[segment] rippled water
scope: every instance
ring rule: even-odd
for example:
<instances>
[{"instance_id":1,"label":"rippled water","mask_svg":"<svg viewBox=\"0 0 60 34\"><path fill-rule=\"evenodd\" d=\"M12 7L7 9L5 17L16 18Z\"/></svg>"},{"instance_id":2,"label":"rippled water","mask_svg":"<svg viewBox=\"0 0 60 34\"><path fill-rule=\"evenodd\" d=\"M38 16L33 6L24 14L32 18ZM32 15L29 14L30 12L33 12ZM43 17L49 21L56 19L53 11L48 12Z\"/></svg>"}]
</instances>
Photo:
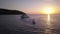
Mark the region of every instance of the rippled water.
<instances>
[{"instance_id":1,"label":"rippled water","mask_svg":"<svg viewBox=\"0 0 60 34\"><path fill-rule=\"evenodd\" d=\"M20 19L20 15L0 15L0 23L1 21L0 26L0 33L3 33L4 31L4 34L6 33L11 34L60 34L60 15L27 15L31 17L30 18L35 20L35 24L33 26L32 22L29 22L33 20L28 20L27 18L28 22L24 21ZM25 20L26 20L27 19L25 19Z\"/></svg>"},{"instance_id":2,"label":"rippled water","mask_svg":"<svg viewBox=\"0 0 60 34\"><path fill-rule=\"evenodd\" d=\"M44 34L60 34L60 15L32 15L29 17L31 17L35 19L37 28L41 28L45 30L41 32L44 32Z\"/></svg>"}]
</instances>

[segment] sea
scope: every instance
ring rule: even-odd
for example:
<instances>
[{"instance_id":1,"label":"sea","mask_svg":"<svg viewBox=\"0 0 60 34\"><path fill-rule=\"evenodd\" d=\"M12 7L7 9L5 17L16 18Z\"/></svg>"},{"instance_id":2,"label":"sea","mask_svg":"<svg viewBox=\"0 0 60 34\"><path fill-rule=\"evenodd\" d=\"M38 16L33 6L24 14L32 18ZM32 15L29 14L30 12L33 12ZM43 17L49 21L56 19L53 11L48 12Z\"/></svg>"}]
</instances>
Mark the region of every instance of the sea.
<instances>
[{"instance_id":1,"label":"sea","mask_svg":"<svg viewBox=\"0 0 60 34\"><path fill-rule=\"evenodd\" d=\"M30 14L29 16L34 19L35 19L36 24L33 26L36 27L38 31L37 31L36 30L37 34L60 34L60 15L58 14L37 14L39 15L35 14L35 15ZM38 29L39 29L40 30L38 30Z\"/></svg>"},{"instance_id":2,"label":"sea","mask_svg":"<svg viewBox=\"0 0 60 34\"><path fill-rule=\"evenodd\" d=\"M0 15L0 34L60 34L60 15L58 14L26 14L30 17L26 19L21 20L23 19L20 19L20 15ZM34 25L32 21L34 20Z\"/></svg>"}]
</instances>

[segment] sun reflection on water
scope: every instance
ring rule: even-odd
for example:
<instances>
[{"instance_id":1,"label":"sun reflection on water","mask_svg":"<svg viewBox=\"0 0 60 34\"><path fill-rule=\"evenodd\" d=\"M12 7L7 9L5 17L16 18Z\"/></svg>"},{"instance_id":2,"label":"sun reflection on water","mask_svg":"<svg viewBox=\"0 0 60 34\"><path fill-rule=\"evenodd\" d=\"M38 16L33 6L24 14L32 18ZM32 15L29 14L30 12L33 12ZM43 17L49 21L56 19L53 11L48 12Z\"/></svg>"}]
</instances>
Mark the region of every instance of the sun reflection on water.
<instances>
[{"instance_id":1,"label":"sun reflection on water","mask_svg":"<svg viewBox=\"0 0 60 34\"><path fill-rule=\"evenodd\" d=\"M47 20L47 25L50 25L50 15L48 13Z\"/></svg>"},{"instance_id":2,"label":"sun reflection on water","mask_svg":"<svg viewBox=\"0 0 60 34\"><path fill-rule=\"evenodd\" d=\"M48 14L47 17L47 25L45 30L45 34L52 34L50 29L51 25L50 20L50 14Z\"/></svg>"}]
</instances>

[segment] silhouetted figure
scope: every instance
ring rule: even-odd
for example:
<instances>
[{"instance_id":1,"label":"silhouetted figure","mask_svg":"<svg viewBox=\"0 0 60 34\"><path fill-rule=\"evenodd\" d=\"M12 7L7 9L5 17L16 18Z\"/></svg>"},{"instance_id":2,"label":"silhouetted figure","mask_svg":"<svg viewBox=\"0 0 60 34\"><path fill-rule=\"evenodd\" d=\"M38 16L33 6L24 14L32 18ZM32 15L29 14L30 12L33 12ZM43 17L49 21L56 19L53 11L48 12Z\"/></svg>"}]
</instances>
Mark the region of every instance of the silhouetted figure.
<instances>
[{"instance_id":1,"label":"silhouetted figure","mask_svg":"<svg viewBox=\"0 0 60 34\"><path fill-rule=\"evenodd\" d=\"M36 24L34 19L33 21L33 25L35 25Z\"/></svg>"}]
</instances>

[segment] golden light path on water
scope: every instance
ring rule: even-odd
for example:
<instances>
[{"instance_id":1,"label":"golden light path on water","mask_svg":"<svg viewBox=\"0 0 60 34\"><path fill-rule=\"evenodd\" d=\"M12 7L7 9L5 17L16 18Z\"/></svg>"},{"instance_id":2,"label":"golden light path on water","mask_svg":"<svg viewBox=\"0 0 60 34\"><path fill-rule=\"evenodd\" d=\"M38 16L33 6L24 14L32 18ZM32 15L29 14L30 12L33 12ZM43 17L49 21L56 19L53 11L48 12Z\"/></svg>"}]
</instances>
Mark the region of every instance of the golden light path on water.
<instances>
[{"instance_id":1,"label":"golden light path on water","mask_svg":"<svg viewBox=\"0 0 60 34\"><path fill-rule=\"evenodd\" d=\"M47 25L45 30L45 34L52 34L50 29L51 25L50 20L50 14L48 14L47 17L47 24L46 22Z\"/></svg>"},{"instance_id":2,"label":"golden light path on water","mask_svg":"<svg viewBox=\"0 0 60 34\"><path fill-rule=\"evenodd\" d=\"M47 20L47 24L48 26L51 25L50 22L50 15L48 13L48 15L47 18L48 16Z\"/></svg>"}]
</instances>

